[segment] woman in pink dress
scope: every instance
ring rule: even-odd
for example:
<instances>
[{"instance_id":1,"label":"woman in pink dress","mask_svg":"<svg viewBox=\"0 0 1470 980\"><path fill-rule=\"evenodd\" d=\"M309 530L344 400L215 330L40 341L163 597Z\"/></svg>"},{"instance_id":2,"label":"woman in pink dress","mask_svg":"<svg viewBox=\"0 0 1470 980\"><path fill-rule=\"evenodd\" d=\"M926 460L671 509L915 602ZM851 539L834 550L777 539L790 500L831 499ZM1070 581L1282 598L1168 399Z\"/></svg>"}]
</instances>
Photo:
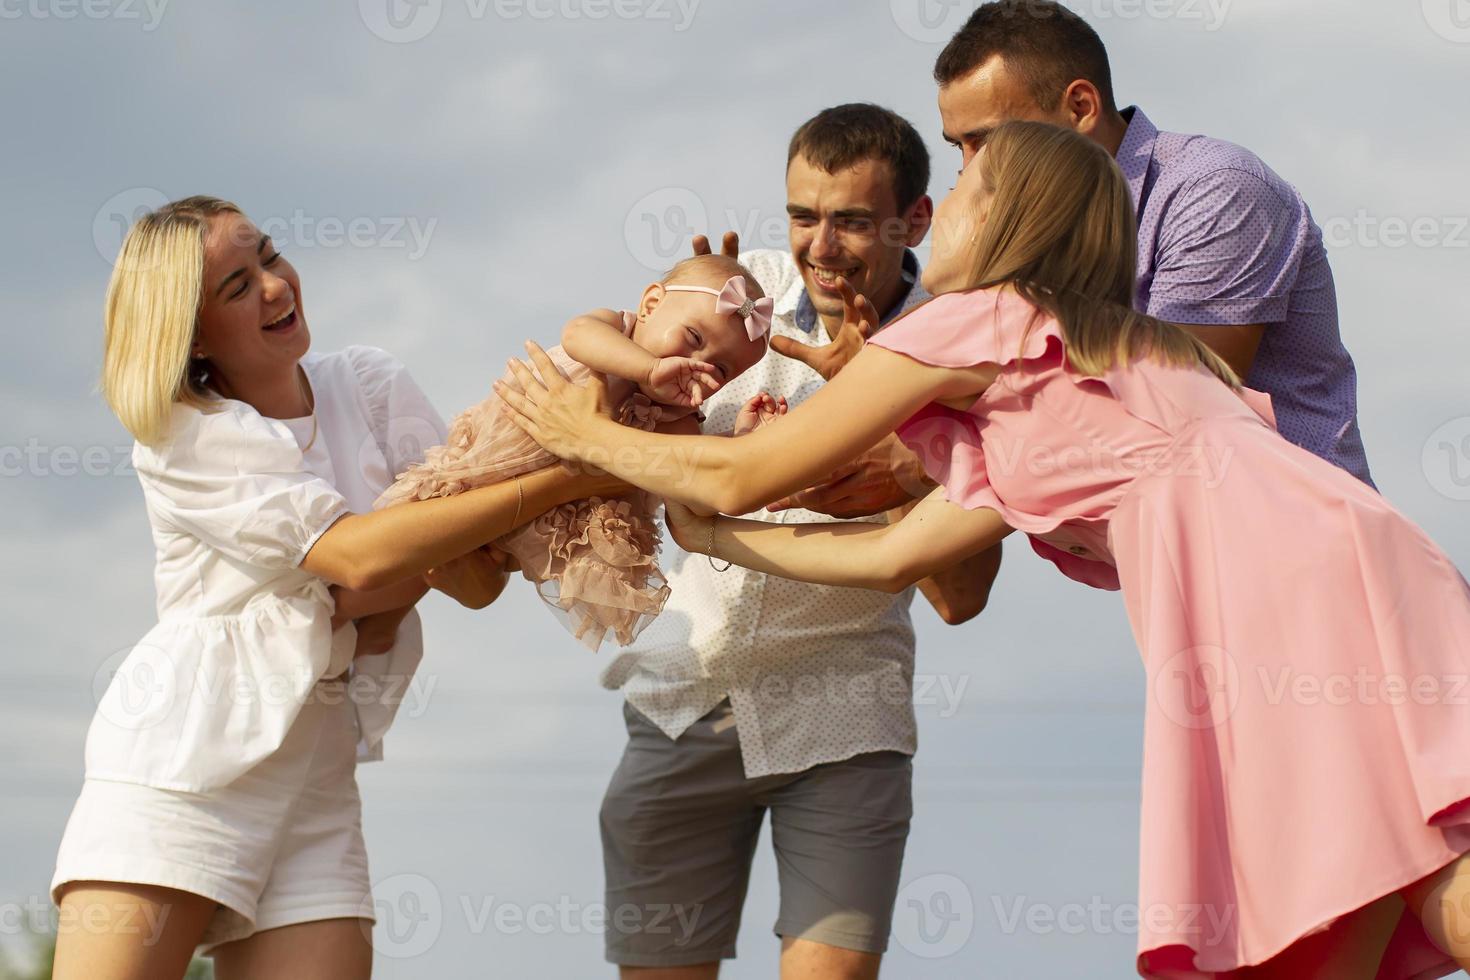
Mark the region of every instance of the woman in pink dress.
<instances>
[{"instance_id":1,"label":"woman in pink dress","mask_svg":"<svg viewBox=\"0 0 1470 980\"><path fill-rule=\"evenodd\" d=\"M809 403L744 440L682 440L690 466L671 475L648 471L650 455L668 451L668 438L611 425L599 390L520 370L523 392L501 391L529 434L557 456L578 459L595 450L615 473L669 499L670 528L684 548L789 578L896 591L1019 530L1067 575L1100 588L1121 589L1149 679L1142 784L1138 970L1144 977L1357 980L1441 977L1470 962L1470 713L1462 688L1470 639L1470 586L1418 527L1358 480L1278 436L1266 397L1242 389L1227 365L1183 330L1132 312L1134 225L1126 183L1105 151L1076 134L1037 123L1001 126L936 213L934 250L924 284L940 297L888 328ZM700 516L694 510L740 513L804 487L898 427L941 486L897 524L806 527Z\"/></svg>"}]
</instances>

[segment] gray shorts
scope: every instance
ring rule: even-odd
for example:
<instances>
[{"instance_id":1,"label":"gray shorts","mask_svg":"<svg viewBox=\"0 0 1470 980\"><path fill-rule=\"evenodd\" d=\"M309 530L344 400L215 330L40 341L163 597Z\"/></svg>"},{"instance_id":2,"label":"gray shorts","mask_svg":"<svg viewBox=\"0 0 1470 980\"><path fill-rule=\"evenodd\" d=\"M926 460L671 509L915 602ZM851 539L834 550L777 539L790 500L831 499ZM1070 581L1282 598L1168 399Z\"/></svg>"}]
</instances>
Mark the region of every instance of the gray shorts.
<instances>
[{"instance_id":1,"label":"gray shorts","mask_svg":"<svg viewBox=\"0 0 1470 980\"><path fill-rule=\"evenodd\" d=\"M624 708L629 741L604 798L600 815L607 902L606 958L614 964L639 967L676 967L733 958L753 856L766 810L770 812L780 891L776 935L878 954L886 949L912 811L912 758L896 751L868 753L796 773L746 779L733 717L726 701L673 741L626 702Z\"/></svg>"}]
</instances>

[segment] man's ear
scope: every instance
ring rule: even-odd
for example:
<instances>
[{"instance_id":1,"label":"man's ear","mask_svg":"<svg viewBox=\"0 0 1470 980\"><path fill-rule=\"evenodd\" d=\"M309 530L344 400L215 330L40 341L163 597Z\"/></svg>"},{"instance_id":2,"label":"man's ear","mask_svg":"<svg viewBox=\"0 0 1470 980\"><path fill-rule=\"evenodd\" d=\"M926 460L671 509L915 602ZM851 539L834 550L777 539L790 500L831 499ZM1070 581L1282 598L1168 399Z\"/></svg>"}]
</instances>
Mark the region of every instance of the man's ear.
<instances>
[{"instance_id":1,"label":"man's ear","mask_svg":"<svg viewBox=\"0 0 1470 980\"><path fill-rule=\"evenodd\" d=\"M1092 82L1079 78L1070 84L1063 95L1060 111L1066 117L1067 125L1083 135L1090 135L1102 121L1104 110L1102 97L1099 91Z\"/></svg>"},{"instance_id":2,"label":"man's ear","mask_svg":"<svg viewBox=\"0 0 1470 980\"><path fill-rule=\"evenodd\" d=\"M659 283L652 283L645 288L640 301L638 313L641 318L652 314L666 294L665 287Z\"/></svg>"},{"instance_id":3,"label":"man's ear","mask_svg":"<svg viewBox=\"0 0 1470 980\"><path fill-rule=\"evenodd\" d=\"M933 219L934 209L932 198L924 195L912 205L907 216L908 234L906 245L911 248L916 247L922 242L929 232Z\"/></svg>"}]
</instances>

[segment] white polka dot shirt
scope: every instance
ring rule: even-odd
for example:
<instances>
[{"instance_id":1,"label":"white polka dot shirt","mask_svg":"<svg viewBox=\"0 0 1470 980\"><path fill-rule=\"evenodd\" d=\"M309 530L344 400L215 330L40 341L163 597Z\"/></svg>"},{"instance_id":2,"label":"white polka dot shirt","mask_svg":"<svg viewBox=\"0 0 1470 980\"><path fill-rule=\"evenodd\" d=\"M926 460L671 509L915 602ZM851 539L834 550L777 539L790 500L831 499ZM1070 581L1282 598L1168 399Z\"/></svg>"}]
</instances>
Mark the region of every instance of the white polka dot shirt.
<instances>
[{"instance_id":1,"label":"white polka dot shirt","mask_svg":"<svg viewBox=\"0 0 1470 980\"><path fill-rule=\"evenodd\" d=\"M889 750L911 754L917 749L912 686L915 640L909 614L914 589L896 596L873 591L806 584L735 567L717 573L704 555L690 556L666 539L663 562L673 592L661 616L609 665L601 678L605 687L621 688L630 703L673 739L728 697L732 704L747 778L795 772L869 752ZM729 432L741 405L759 391L786 397L792 409L819 389L823 379L806 365L773 352L706 402L707 432ZM772 333L815 345L828 342L819 325L809 334L799 323L810 324L811 312L799 271L789 252L761 249L740 257L775 303ZM774 513L762 510L749 516L778 523L830 522L833 518L803 510ZM895 314L928 298L919 282L917 262L910 253L904 265L914 282Z\"/></svg>"}]
</instances>

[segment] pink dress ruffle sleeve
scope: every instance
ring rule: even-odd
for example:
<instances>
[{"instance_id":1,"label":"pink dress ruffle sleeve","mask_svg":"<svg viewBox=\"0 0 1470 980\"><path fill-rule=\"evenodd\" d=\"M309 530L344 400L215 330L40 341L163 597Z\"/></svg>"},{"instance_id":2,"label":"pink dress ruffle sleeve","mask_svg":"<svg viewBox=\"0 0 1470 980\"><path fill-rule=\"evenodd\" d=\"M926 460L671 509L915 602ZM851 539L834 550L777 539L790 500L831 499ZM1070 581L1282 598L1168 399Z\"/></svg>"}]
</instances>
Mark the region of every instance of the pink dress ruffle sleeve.
<instances>
[{"instance_id":1,"label":"pink dress ruffle sleeve","mask_svg":"<svg viewBox=\"0 0 1470 980\"><path fill-rule=\"evenodd\" d=\"M661 611L670 591L657 562L660 542L656 497L640 491L614 498L587 498L554 508L493 543L518 561L524 574L574 637L595 652L609 634L621 645L627 646ZM560 463L505 416L498 396L494 395L453 419L446 445L429 450L423 463L406 470L375 504L379 509L408 501L447 496L513 479ZM651 431L659 423L695 415L693 409L661 405L634 389L621 400L617 418L624 424ZM557 346L546 352L573 383L585 381L592 373ZM516 389L520 386L509 372L501 379ZM631 389L627 382L613 382L617 388Z\"/></svg>"},{"instance_id":2,"label":"pink dress ruffle sleeve","mask_svg":"<svg viewBox=\"0 0 1470 980\"><path fill-rule=\"evenodd\" d=\"M1096 587L1120 589L1148 677L1142 780L1138 969L1146 977L1204 980L1268 960L1338 919L1443 867L1470 850L1470 691L1466 684L1470 634L1470 588L1451 562L1421 530L1364 483L1277 435L1265 395L1233 391L1205 370L1142 359L1095 379L1079 375L1066 363L1061 326L1010 289L946 294L877 334L873 344L935 366L999 365L1000 377L967 412L930 404L898 431L956 504L994 509L1067 575ZM1377 977L1383 980L1441 977L1457 968L1406 909Z\"/></svg>"}]
</instances>

